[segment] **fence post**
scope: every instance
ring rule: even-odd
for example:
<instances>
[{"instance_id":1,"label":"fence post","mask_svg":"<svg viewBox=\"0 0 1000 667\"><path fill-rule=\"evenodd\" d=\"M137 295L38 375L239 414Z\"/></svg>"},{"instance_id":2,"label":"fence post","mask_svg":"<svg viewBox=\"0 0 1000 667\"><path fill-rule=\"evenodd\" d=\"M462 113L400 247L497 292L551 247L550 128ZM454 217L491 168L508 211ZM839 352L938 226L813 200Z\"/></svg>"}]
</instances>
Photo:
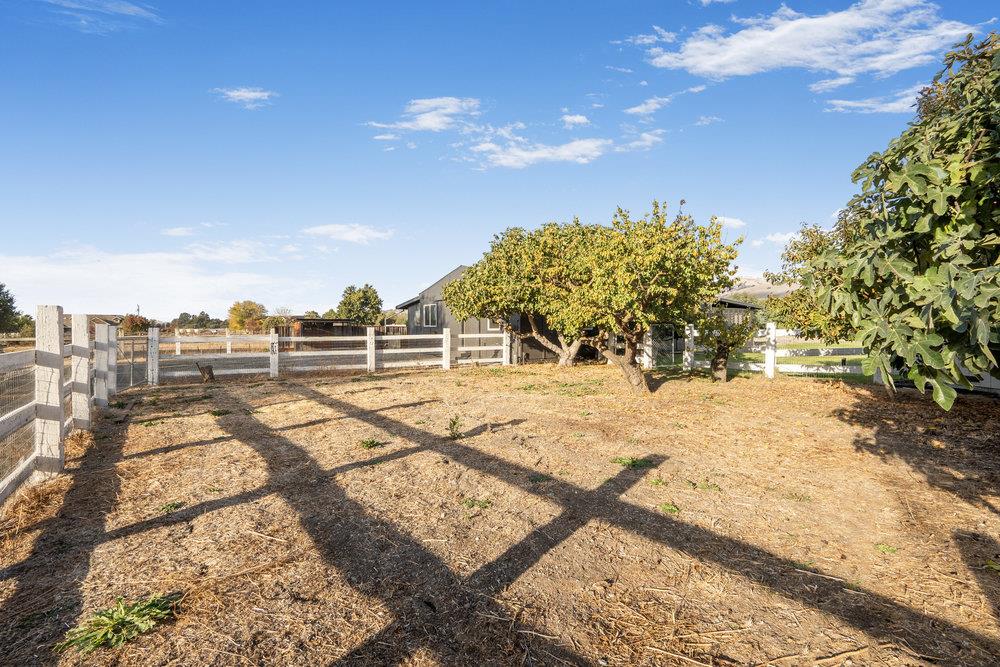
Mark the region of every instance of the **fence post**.
<instances>
[{"instance_id":1,"label":"fence post","mask_svg":"<svg viewBox=\"0 0 1000 667\"><path fill-rule=\"evenodd\" d=\"M96 323L95 329L95 404L101 408L108 408L109 384L108 380L109 358L109 340L110 336L109 325L105 323Z\"/></svg>"},{"instance_id":2,"label":"fence post","mask_svg":"<svg viewBox=\"0 0 1000 667\"><path fill-rule=\"evenodd\" d=\"M117 342L117 326L109 326L108 343L108 364L107 389L109 398L117 394L117 355L118 351Z\"/></svg>"},{"instance_id":3,"label":"fence post","mask_svg":"<svg viewBox=\"0 0 1000 667\"><path fill-rule=\"evenodd\" d=\"M91 429L90 359L88 315L84 314L72 314L71 340L72 354L71 364L72 372L72 414L74 428L83 429Z\"/></svg>"},{"instance_id":4,"label":"fence post","mask_svg":"<svg viewBox=\"0 0 1000 667\"><path fill-rule=\"evenodd\" d=\"M765 344L764 357L765 365L764 369L765 375L769 380L775 378L777 342L776 339L776 324L773 322L767 322L765 330L767 339Z\"/></svg>"},{"instance_id":5,"label":"fence post","mask_svg":"<svg viewBox=\"0 0 1000 667\"><path fill-rule=\"evenodd\" d=\"M148 330L147 372L147 381L150 386L157 386L159 383L159 350L160 346L159 339L160 328L155 327Z\"/></svg>"},{"instance_id":6,"label":"fence post","mask_svg":"<svg viewBox=\"0 0 1000 667\"><path fill-rule=\"evenodd\" d=\"M64 378L64 362L63 309L59 306L38 306L36 316L35 365L35 383L34 390L36 407L35 428L35 476L43 479L62 472L64 463L63 429L65 418L63 404Z\"/></svg>"},{"instance_id":7,"label":"fence post","mask_svg":"<svg viewBox=\"0 0 1000 667\"><path fill-rule=\"evenodd\" d=\"M653 346L652 327L645 334L643 339L642 358L642 368L646 370L651 370L653 367Z\"/></svg>"},{"instance_id":8,"label":"fence post","mask_svg":"<svg viewBox=\"0 0 1000 667\"><path fill-rule=\"evenodd\" d=\"M228 327L226 330L226 354L232 354L232 336L231 332Z\"/></svg>"},{"instance_id":9,"label":"fence post","mask_svg":"<svg viewBox=\"0 0 1000 667\"><path fill-rule=\"evenodd\" d=\"M442 333L442 368L448 371L451 367L451 339L450 328L443 328Z\"/></svg>"},{"instance_id":10,"label":"fence post","mask_svg":"<svg viewBox=\"0 0 1000 667\"><path fill-rule=\"evenodd\" d=\"M376 370L376 358L375 335L375 328L370 326L366 330L366 362L367 372L371 373Z\"/></svg>"},{"instance_id":11,"label":"fence post","mask_svg":"<svg viewBox=\"0 0 1000 667\"><path fill-rule=\"evenodd\" d=\"M179 330L175 327L174 331L175 343L175 355L179 357L182 353L181 345L180 336Z\"/></svg>"},{"instance_id":12,"label":"fence post","mask_svg":"<svg viewBox=\"0 0 1000 667\"><path fill-rule=\"evenodd\" d=\"M280 344L279 335L276 329L272 328L270 335L270 341L269 354L270 358L269 375L271 378L275 378L279 377L279 352Z\"/></svg>"},{"instance_id":13,"label":"fence post","mask_svg":"<svg viewBox=\"0 0 1000 667\"><path fill-rule=\"evenodd\" d=\"M508 330L504 329L502 337L502 365L511 365L511 336Z\"/></svg>"},{"instance_id":14,"label":"fence post","mask_svg":"<svg viewBox=\"0 0 1000 667\"><path fill-rule=\"evenodd\" d=\"M683 358L683 369L690 372L694 367L695 345L695 329L693 324L685 324L685 336Z\"/></svg>"}]
</instances>

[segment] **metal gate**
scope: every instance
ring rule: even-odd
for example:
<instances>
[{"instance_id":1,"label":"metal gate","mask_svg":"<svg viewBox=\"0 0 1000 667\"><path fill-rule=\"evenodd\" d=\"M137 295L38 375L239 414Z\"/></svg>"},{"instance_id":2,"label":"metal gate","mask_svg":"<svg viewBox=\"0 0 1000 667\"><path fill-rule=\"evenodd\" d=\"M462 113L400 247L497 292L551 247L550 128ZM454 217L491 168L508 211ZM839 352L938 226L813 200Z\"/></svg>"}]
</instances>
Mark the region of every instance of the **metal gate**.
<instances>
[{"instance_id":1,"label":"metal gate","mask_svg":"<svg viewBox=\"0 0 1000 667\"><path fill-rule=\"evenodd\" d=\"M147 336L143 335L136 336L117 336L117 386L119 391L135 386L145 384L147 379L147 359L148 347Z\"/></svg>"}]
</instances>

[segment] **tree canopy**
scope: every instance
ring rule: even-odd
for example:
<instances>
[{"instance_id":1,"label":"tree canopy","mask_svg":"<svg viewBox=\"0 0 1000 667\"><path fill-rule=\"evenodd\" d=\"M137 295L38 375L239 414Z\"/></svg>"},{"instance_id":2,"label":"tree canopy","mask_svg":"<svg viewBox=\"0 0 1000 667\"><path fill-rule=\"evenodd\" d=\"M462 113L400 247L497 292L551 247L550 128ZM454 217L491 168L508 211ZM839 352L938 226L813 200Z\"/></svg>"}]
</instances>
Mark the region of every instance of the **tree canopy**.
<instances>
[{"instance_id":1,"label":"tree canopy","mask_svg":"<svg viewBox=\"0 0 1000 667\"><path fill-rule=\"evenodd\" d=\"M249 300L233 303L228 312L229 322L229 328L235 331L257 332L262 330L264 318L267 316L267 310L262 304Z\"/></svg>"},{"instance_id":2,"label":"tree canopy","mask_svg":"<svg viewBox=\"0 0 1000 667\"><path fill-rule=\"evenodd\" d=\"M14 296L4 284L0 282L0 332L7 332L16 331L18 328L20 314L16 307Z\"/></svg>"},{"instance_id":3,"label":"tree canopy","mask_svg":"<svg viewBox=\"0 0 1000 667\"><path fill-rule=\"evenodd\" d=\"M834 317L845 317L858 331L868 354L863 366L868 374L878 371L891 383L891 370L904 370L922 392L930 385L935 402L949 410L957 394L951 384L970 386L961 368L977 375L997 374L997 350L1000 338L1000 138L1000 36L993 34L977 45L971 36L945 57L945 67L921 93L915 121L883 151L870 155L852 176L862 191L848 203L848 214L856 220L857 228L841 249L831 248L809 264L817 271L804 279L821 303Z\"/></svg>"},{"instance_id":4,"label":"tree canopy","mask_svg":"<svg viewBox=\"0 0 1000 667\"><path fill-rule=\"evenodd\" d=\"M373 286L366 283L360 288L350 284L344 291L341 300L336 310L336 317L351 320L360 324L371 326L378 324L382 313L382 300Z\"/></svg>"}]
</instances>

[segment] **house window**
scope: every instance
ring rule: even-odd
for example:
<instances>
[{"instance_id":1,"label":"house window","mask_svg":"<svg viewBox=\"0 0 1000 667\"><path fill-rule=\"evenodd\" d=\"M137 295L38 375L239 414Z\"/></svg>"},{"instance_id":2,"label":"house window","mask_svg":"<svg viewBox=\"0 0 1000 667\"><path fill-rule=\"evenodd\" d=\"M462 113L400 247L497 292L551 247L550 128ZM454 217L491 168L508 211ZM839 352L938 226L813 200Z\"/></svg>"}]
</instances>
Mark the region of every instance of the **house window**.
<instances>
[{"instance_id":1,"label":"house window","mask_svg":"<svg viewBox=\"0 0 1000 667\"><path fill-rule=\"evenodd\" d=\"M488 319L486 325L486 331L500 331L500 323L492 319Z\"/></svg>"},{"instance_id":2,"label":"house window","mask_svg":"<svg viewBox=\"0 0 1000 667\"><path fill-rule=\"evenodd\" d=\"M437 326L438 322L438 305L435 303L431 304L427 304L423 305L423 327L428 328Z\"/></svg>"}]
</instances>

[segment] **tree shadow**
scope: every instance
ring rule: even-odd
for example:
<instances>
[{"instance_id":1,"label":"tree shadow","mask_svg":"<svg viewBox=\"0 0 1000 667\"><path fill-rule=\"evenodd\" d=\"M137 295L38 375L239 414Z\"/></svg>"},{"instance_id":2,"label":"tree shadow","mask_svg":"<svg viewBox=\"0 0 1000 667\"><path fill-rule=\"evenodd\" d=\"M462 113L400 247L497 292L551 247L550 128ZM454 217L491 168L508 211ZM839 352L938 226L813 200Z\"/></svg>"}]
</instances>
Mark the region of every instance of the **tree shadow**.
<instances>
[{"instance_id":1,"label":"tree shadow","mask_svg":"<svg viewBox=\"0 0 1000 667\"><path fill-rule=\"evenodd\" d=\"M114 508L120 487L120 481L115 466L121 459L128 426L106 420L97 420L95 441L80 458L78 467L71 471L71 485L64 495L58 512L42 526L31 526L44 531L37 538L29 555L22 561L5 568L0 574L0 580L16 578L14 590L0 609L0 646L4 655L0 663L19 655L18 664L49 664L58 661L53 648L67 628L75 624L82 610L82 586L89 572L91 557L95 549L103 540L106 518Z\"/></svg>"},{"instance_id":2,"label":"tree shadow","mask_svg":"<svg viewBox=\"0 0 1000 667\"><path fill-rule=\"evenodd\" d=\"M894 401L887 399L879 388L859 388L853 405L835 412L836 417L871 433L855 435L853 444L856 449L879 457L884 460L899 460L921 475L933 487L947 492L976 507L1000 514L1000 509L992 498L1000 495L1000 447L996 435L1000 428L1000 401L989 397L968 395L961 395L950 412L943 411L927 396L922 396L914 390L901 390Z\"/></svg>"},{"instance_id":3,"label":"tree shadow","mask_svg":"<svg viewBox=\"0 0 1000 667\"><path fill-rule=\"evenodd\" d=\"M992 612L994 624L1000 626L1000 543L995 538L979 533L967 531L956 531L953 536L960 551L963 561L968 569L973 573L979 586L980 592L985 598Z\"/></svg>"}]
</instances>

